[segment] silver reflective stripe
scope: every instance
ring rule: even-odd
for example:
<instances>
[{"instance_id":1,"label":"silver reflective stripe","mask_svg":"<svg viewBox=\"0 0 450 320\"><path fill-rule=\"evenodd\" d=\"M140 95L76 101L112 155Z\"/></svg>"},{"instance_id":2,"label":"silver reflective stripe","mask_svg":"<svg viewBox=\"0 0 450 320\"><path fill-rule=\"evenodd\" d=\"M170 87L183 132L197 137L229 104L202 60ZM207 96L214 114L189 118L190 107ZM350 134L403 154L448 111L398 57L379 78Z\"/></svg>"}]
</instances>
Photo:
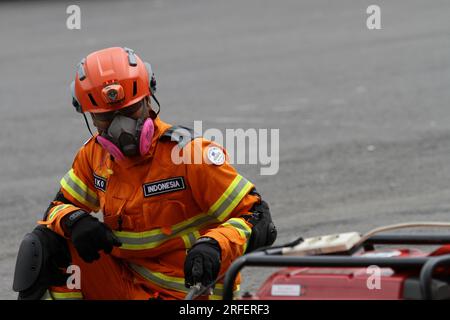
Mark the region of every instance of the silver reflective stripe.
<instances>
[{"instance_id":1,"label":"silver reflective stripe","mask_svg":"<svg viewBox=\"0 0 450 320\"><path fill-rule=\"evenodd\" d=\"M213 213L213 215L217 218L226 211L226 210L232 203L235 200L239 194L244 188L249 181L243 177L242 178L235 187L229 195L229 196L225 198L223 202L220 205Z\"/></svg>"},{"instance_id":2,"label":"silver reflective stripe","mask_svg":"<svg viewBox=\"0 0 450 320\"><path fill-rule=\"evenodd\" d=\"M192 232L182 236L182 239L185 245L185 249L190 249L196 241L200 236L200 233L197 231L193 231L195 232Z\"/></svg>"},{"instance_id":3,"label":"silver reflective stripe","mask_svg":"<svg viewBox=\"0 0 450 320\"><path fill-rule=\"evenodd\" d=\"M157 229L141 232L128 232L114 231L115 235L121 240L124 245L121 249L128 250L138 250L154 248L164 242L184 235L193 230L188 230L194 228L198 230L203 227L210 226L223 220L237 205L245 195L245 191L249 189L252 185L248 180L243 177L238 175L230 186L211 208L215 208L208 210L208 214L203 214L196 217L190 223L182 222L173 226L172 233L168 235Z\"/></svg>"},{"instance_id":4,"label":"silver reflective stripe","mask_svg":"<svg viewBox=\"0 0 450 320\"><path fill-rule=\"evenodd\" d=\"M241 224L246 223L242 221L242 223L237 221L233 219L231 219L227 221L224 225L228 224L239 230L243 231L245 236L247 240L250 238L251 234L250 230L249 232L250 227L245 228L245 227Z\"/></svg>"},{"instance_id":5,"label":"silver reflective stripe","mask_svg":"<svg viewBox=\"0 0 450 320\"><path fill-rule=\"evenodd\" d=\"M67 208L72 206L73 208L73 205L69 205L65 204L63 205L59 205L54 207L52 212L51 213L48 217L47 220L49 221L59 212Z\"/></svg>"},{"instance_id":6,"label":"silver reflective stripe","mask_svg":"<svg viewBox=\"0 0 450 320\"><path fill-rule=\"evenodd\" d=\"M138 238L132 237L128 237L123 235L119 232L115 232L116 236L124 243L132 245L134 244L137 245L151 243L157 243L169 240L169 239L177 237L184 231L188 229L193 227L197 227L203 224L209 223L216 220L209 216L203 216L199 218L186 225L173 229L173 233L170 235L168 235L161 233L153 235L140 237Z\"/></svg>"},{"instance_id":7,"label":"silver reflective stripe","mask_svg":"<svg viewBox=\"0 0 450 320\"><path fill-rule=\"evenodd\" d=\"M98 198L95 198L90 195L87 191L88 190L83 190L70 176L70 172L63 177L64 181L80 196L92 205L98 208L99 204Z\"/></svg>"},{"instance_id":8,"label":"silver reflective stripe","mask_svg":"<svg viewBox=\"0 0 450 320\"><path fill-rule=\"evenodd\" d=\"M130 267L139 274L146 279L152 282L161 287L171 290L179 291L180 292L187 293L189 290L185 287L183 278L176 278L176 282L175 277L171 277L165 276L161 273L153 272L141 266L133 264L129 264ZM169 278L175 279L172 281L167 278Z\"/></svg>"},{"instance_id":9,"label":"silver reflective stripe","mask_svg":"<svg viewBox=\"0 0 450 320\"><path fill-rule=\"evenodd\" d=\"M192 247L194 243L195 243L197 239L195 235L195 233L191 233L189 234L188 235L189 242L189 246L188 248Z\"/></svg>"}]
</instances>

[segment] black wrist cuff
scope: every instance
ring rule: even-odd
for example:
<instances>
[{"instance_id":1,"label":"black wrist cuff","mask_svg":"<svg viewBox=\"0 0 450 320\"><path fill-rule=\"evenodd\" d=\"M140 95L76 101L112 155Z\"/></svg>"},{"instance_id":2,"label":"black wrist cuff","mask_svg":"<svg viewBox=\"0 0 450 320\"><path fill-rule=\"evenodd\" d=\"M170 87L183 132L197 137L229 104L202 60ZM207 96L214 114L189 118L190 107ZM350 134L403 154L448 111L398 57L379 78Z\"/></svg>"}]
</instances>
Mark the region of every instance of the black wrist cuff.
<instances>
[{"instance_id":1,"label":"black wrist cuff","mask_svg":"<svg viewBox=\"0 0 450 320\"><path fill-rule=\"evenodd\" d=\"M200 244L207 244L213 246L219 250L220 252L221 250L219 243L214 239L210 237L202 237L198 239L192 247L192 248Z\"/></svg>"},{"instance_id":2,"label":"black wrist cuff","mask_svg":"<svg viewBox=\"0 0 450 320\"><path fill-rule=\"evenodd\" d=\"M83 210L77 210L63 217L61 221L61 226L67 236L70 236L71 234L72 229L75 223L84 218L90 215Z\"/></svg>"}]
</instances>

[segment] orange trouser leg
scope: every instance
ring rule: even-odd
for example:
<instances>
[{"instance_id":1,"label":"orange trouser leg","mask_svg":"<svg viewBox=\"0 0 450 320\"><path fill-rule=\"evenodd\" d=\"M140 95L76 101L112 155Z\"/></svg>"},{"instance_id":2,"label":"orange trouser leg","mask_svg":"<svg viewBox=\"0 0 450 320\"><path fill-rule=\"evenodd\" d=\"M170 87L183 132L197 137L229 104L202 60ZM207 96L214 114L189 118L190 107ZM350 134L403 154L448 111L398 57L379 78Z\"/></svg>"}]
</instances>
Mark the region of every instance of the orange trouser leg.
<instances>
[{"instance_id":1,"label":"orange trouser leg","mask_svg":"<svg viewBox=\"0 0 450 320\"><path fill-rule=\"evenodd\" d=\"M72 265L77 265L80 269L80 289L69 289L67 286L50 288L50 292L53 298L58 299L72 299L81 298L91 300L107 299L112 300L120 299L121 300L130 300L134 299L147 300L156 296L149 288L138 283L129 268L119 259L113 257L102 252L100 254L100 259L88 264L82 260L71 243L69 241L69 246L72 258ZM68 282L75 283L73 280Z\"/></svg>"}]
</instances>

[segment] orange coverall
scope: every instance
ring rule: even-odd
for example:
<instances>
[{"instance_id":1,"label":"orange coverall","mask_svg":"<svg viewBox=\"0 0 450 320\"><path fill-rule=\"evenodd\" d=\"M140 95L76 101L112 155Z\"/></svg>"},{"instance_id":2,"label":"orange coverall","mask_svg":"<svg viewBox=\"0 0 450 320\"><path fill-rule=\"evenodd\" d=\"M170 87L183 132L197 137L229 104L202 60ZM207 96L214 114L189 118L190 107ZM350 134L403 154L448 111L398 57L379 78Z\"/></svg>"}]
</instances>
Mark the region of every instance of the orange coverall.
<instances>
[{"instance_id":1,"label":"orange coverall","mask_svg":"<svg viewBox=\"0 0 450 320\"><path fill-rule=\"evenodd\" d=\"M223 274L232 262L244 253L250 237L252 225L243 218L255 203L260 201L258 196L250 192L255 186L238 173L227 161L220 165L210 163L194 164L174 164L171 158L173 147L177 148L184 157L194 159L196 150L206 154L211 142L200 137L193 140L180 149L176 141L162 138L165 131L172 126L156 118L155 123L155 132L150 150L147 155L134 159L127 159L120 165L92 138L80 149L69 172L61 180L61 192L72 204L53 201L45 221L38 221L64 237L60 222L62 217L80 208L88 212L102 212L104 221L123 243L121 247L115 247L109 256L102 252L100 259L92 263L83 262L70 242L69 246L72 256L72 263L81 268L81 290L69 290L65 287L53 287L47 293L54 299L146 299L158 297L165 299L183 299L188 290L184 285L184 263L187 251L200 236L207 236L217 240L221 248L221 269L219 275ZM209 299L220 298L223 285L218 283ZM240 286L236 283L236 292Z\"/></svg>"}]
</instances>

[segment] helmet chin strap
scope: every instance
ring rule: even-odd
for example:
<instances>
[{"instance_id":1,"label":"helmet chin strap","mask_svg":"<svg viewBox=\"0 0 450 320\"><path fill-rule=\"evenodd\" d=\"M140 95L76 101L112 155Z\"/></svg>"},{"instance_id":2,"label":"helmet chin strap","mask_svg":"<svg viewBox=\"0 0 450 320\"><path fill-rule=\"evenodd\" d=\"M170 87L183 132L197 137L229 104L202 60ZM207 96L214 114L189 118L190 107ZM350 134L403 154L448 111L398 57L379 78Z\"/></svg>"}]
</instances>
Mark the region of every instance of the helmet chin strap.
<instances>
[{"instance_id":1,"label":"helmet chin strap","mask_svg":"<svg viewBox=\"0 0 450 320\"><path fill-rule=\"evenodd\" d=\"M94 136L89 125L87 118L84 112L82 114L83 116L88 129L92 137Z\"/></svg>"},{"instance_id":2,"label":"helmet chin strap","mask_svg":"<svg viewBox=\"0 0 450 320\"><path fill-rule=\"evenodd\" d=\"M160 104L155 95L152 93L151 96L155 101L157 103L158 107L158 112L155 112L155 113L157 117L160 112L160 108L161 110Z\"/></svg>"}]
</instances>

